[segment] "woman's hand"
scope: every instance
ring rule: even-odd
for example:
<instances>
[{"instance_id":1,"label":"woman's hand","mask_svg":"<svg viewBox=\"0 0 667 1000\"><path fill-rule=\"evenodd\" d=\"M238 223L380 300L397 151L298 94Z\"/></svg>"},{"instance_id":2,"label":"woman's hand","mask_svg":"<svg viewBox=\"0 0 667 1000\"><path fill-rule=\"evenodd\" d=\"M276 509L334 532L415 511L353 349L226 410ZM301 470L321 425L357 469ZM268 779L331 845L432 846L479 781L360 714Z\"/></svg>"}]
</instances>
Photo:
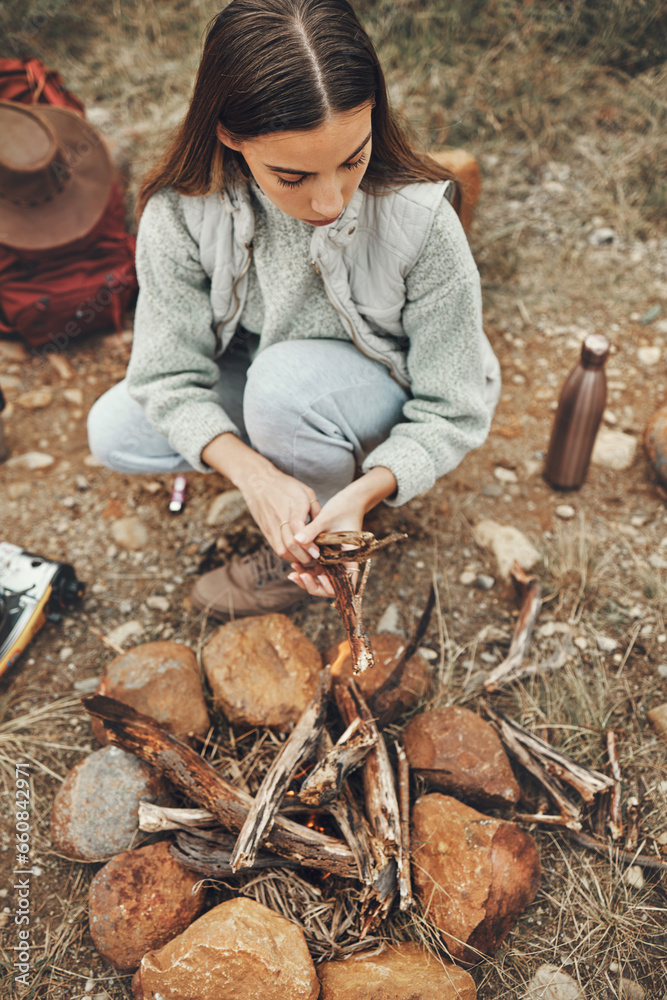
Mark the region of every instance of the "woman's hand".
<instances>
[{"instance_id":1,"label":"woman's hand","mask_svg":"<svg viewBox=\"0 0 667 1000\"><path fill-rule=\"evenodd\" d=\"M203 461L231 480L242 494L254 519L268 543L280 557L303 565L312 563L319 553L315 545L304 545L294 540L294 535L320 513L320 506L314 491L304 483L279 471L272 463L231 434L223 434L213 440L202 452Z\"/></svg>"},{"instance_id":2,"label":"woman's hand","mask_svg":"<svg viewBox=\"0 0 667 1000\"><path fill-rule=\"evenodd\" d=\"M396 479L386 467L377 467L350 484L329 500L314 518L294 535L296 542L304 546L313 557L317 558L319 551L314 543L315 538L322 532L362 531L364 515L378 503L395 492L397 486ZM293 571L288 578L313 596L333 598L334 594L330 580L320 565L304 566L295 561L292 565ZM354 584L358 573L358 564L353 562L345 564L348 572L352 574Z\"/></svg>"}]
</instances>

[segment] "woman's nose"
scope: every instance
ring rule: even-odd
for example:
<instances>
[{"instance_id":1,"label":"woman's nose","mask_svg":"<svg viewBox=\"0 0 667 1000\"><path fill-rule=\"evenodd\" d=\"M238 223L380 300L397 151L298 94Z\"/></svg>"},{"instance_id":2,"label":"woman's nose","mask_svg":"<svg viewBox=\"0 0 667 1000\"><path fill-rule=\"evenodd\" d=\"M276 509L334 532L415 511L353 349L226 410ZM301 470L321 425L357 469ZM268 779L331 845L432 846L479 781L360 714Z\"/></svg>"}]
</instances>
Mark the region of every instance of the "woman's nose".
<instances>
[{"instance_id":1,"label":"woman's nose","mask_svg":"<svg viewBox=\"0 0 667 1000\"><path fill-rule=\"evenodd\" d=\"M343 209L344 205L342 190L335 183L331 183L321 185L314 194L311 203L313 210L318 214L328 219L332 219L337 217Z\"/></svg>"}]
</instances>

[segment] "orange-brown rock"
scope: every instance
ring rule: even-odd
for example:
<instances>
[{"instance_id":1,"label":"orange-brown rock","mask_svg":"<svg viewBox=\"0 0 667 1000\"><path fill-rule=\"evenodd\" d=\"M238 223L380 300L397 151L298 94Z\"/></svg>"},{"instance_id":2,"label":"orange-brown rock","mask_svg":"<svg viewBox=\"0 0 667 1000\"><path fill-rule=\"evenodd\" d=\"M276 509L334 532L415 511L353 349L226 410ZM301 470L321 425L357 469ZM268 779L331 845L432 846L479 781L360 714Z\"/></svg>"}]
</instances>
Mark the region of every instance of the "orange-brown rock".
<instances>
[{"instance_id":1,"label":"orange-brown rock","mask_svg":"<svg viewBox=\"0 0 667 1000\"><path fill-rule=\"evenodd\" d=\"M109 745L91 754L72 769L56 794L51 811L51 838L56 851L78 860L86 861L105 860L135 844L139 833L138 820L139 801L145 800L162 805L171 805L170 787L166 781L134 755L114 746Z\"/></svg>"},{"instance_id":2,"label":"orange-brown rock","mask_svg":"<svg viewBox=\"0 0 667 1000\"><path fill-rule=\"evenodd\" d=\"M322 963L318 968L318 974L322 987L319 1000L475 1000L477 994L473 979L467 972L452 963L438 960L423 947L412 941L386 947L380 954L366 953L350 956L347 960Z\"/></svg>"},{"instance_id":3,"label":"orange-brown rock","mask_svg":"<svg viewBox=\"0 0 667 1000\"><path fill-rule=\"evenodd\" d=\"M93 878L89 892L89 925L95 947L105 960L121 971L135 970L148 951L160 948L187 928L201 914L205 901L205 891L191 892L202 876L190 872L179 865L169 852L169 841L161 842L119 854L106 864Z\"/></svg>"},{"instance_id":4,"label":"orange-brown rock","mask_svg":"<svg viewBox=\"0 0 667 1000\"><path fill-rule=\"evenodd\" d=\"M136 1000L267 1000L316 1000L320 990L319 981L302 932L297 926L273 911L252 900L239 897L220 904L203 915L180 935L158 951L148 952L142 960L139 971L132 981Z\"/></svg>"},{"instance_id":5,"label":"orange-brown rock","mask_svg":"<svg viewBox=\"0 0 667 1000\"><path fill-rule=\"evenodd\" d=\"M320 654L312 643L284 614L270 614L253 618L241 619L222 626L203 649L203 663L216 705L220 707L229 721L234 725L265 726L286 730L296 721L314 696L322 664Z\"/></svg>"},{"instance_id":6,"label":"orange-brown rock","mask_svg":"<svg viewBox=\"0 0 667 1000\"><path fill-rule=\"evenodd\" d=\"M518 802L521 794L509 761L498 736L492 727L475 713L459 706L448 706L419 714L414 717L404 732L404 745L411 768L439 789L483 805L499 805Z\"/></svg>"},{"instance_id":7,"label":"orange-brown rock","mask_svg":"<svg viewBox=\"0 0 667 1000\"><path fill-rule=\"evenodd\" d=\"M353 675L352 657L348 656L337 669L334 681L354 678L367 702L391 674L406 646L406 640L394 634L381 633L369 637L375 660L374 666L357 676ZM395 717L412 707L425 695L429 685L429 665L417 652L407 663L398 685L384 696L382 711L385 716ZM338 655L338 645L326 651L325 663L333 664Z\"/></svg>"},{"instance_id":8,"label":"orange-brown rock","mask_svg":"<svg viewBox=\"0 0 667 1000\"><path fill-rule=\"evenodd\" d=\"M96 692L118 700L155 719L180 739L189 740L193 737L205 738L210 726L209 716L203 693L199 667L192 649L183 644L169 641L162 641L143 644L114 659L107 667ZM92 730L101 744L107 743L102 721L92 718Z\"/></svg>"},{"instance_id":9,"label":"orange-brown rock","mask_svg":"<svg viewBox=\"0 0 667 1000\"><path fill-rule=\"evenodd\" d=\"M540 883L541 866L534 839L515 824L485 816L451 797L433 793L421 797L415 804L412 816L412 839L414 888L429 919L438 926L453 958L466 961L476 961L476 952L492 955L524 910L534 899Z\"/></svg>"},{"instance_id":10,"label":"orange-brown rock","mask_svg":"<svg viewBox=\"0 0 667 1000\"><path fill-rule=\"evenodd\" d=\"M667 703L656 707L647 712L647 718L651 727L659 738L667 743Z\"/></svg>"}]
</instances>

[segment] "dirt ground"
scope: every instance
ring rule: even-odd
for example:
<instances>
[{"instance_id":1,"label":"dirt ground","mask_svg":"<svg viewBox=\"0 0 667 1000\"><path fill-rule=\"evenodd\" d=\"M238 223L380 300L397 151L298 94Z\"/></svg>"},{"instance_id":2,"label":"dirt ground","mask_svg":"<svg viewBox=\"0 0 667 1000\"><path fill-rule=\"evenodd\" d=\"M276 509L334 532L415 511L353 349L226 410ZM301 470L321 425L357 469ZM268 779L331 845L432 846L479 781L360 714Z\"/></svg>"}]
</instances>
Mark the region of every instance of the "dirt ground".
<instances>
[{"instance_id":1,"label":"dirt ground","mask_svg":"<svg viewBox=\"0 0 667 1000\"><path fill-rule=\"evenodd\" d=\"M546 55L521 34L478 57L466 49L458 63L432 54L420 62L395 51L389 16L377 12L371 27L388 66L392 98L415 123L424 146L463 142L479 159L485 183L470 240L482 277L487 332L502 364L504 391L487 442L428 493L398 510L378 508L367 521L377 535L399 528L410 538L375 559L364 601L371 632L390 605L396 606L398 630L409 636L435 579L440 602L423 644L435 653L431 704L467 703L466 681L500 662L508 647L518 606L513 588L500 579L493 557L474 542L473 526L485 517L521 529L542 554L537 568L546 596L531 651L537 674L493 697L493 703L576 758L602 770L606 766L605 730L617 732L625 793L640 797L642 851L667 858L667 749L648 729L646 712L667 700L667 520L665 496L640 443L646 420L667 401L667 233L661 213L659 133L664 133L667 90L664 66L628 75L575 56ZM13 898L12 892L14 763L27 760L32 774L32 823L34 986L15 995L63 1000L130 997L130 977L117 974L95 952L87 927L87 885L99 865L76 864L54 853L48 833L52 798L68 770L96 746L80 702L81 682L98 677L115 654L104 637L126 622L136 623L123 647L168 637L201 648L217 627L194 612L187 597L196 575L232 551L249 552L260 536L246 514L224 536L206 521L211 501L229 485L216 476L191 475L186 510L177 518L168 512L170 477L128 478L97 466L87 451L85 417L93 401L125 374L131 336L83 338L64 353L74 375L66 381L51 364L33 365L0 348L0 383L7 399L6 435L12 456L35 450L53 456L53 464L39 471L0 466L1 539L73 565L87 586L85 597L59 624L46 624L17 664L0 679L0 757L2 780L0 854L0 994L12 997ZM667 998L667 878L648 871L633 885L612 850L603 858L574 845L561 831L533 829L543 862L543 888L495 956L472 969L481 1000L519 997L540 963L562 966L595 998L620 998L622 976L635 980L656 1000ZM170 21L137 49L112 18L82 59L57 48L59 70L91 110L91 121L126 150L132 167L128 213L141 171L185 105L198 42L191 25L186 45L169 31ZM605 333L611 341L605 426L637 439L636 459L623 472L593 464L582 490L563 494L550 489L541 473L559 388L577 359L582 337L591 332ZM291 617L322 651L343 637L340 622L330 603L302 605ZM149 540L139 553L118 548L110 535L113 521L131 514L142 520ZM21 406L21 394L47 387L53 396L41 410ZM494 577L490 591L460 582L465 571ZM198 30L214 8L193 4ZM524 772L517 772L530 803L535 790ZM563 503L575 509L567 520L556 512ZM149 607L148 598L158 596L167 610ZM609 242L598 242L606 228L614 231Z\"/></svg>"}]
</instances>

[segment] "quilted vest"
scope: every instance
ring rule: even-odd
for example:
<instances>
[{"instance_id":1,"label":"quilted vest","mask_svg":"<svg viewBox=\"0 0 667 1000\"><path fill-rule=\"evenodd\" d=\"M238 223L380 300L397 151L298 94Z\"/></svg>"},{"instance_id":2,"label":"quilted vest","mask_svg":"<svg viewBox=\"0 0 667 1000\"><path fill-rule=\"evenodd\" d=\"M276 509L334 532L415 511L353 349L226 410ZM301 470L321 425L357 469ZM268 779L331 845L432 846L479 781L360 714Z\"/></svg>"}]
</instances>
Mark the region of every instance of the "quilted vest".
<instances>
[{"instance_id":1,"label":"quilted vest","mask_svg":"<svg viewBox=\"0 0 667 1000\"><path fill-rule=\"evenodd\" d=\"M421 255L443 197L453 200L455 189L451 181L410 184L377 197L358 190L335 225L314 229L311 243L311 261L323 281L329 299L349 326L352 340L364 354L387 365L396 381L408 388L410 383L406 363L407 342L400 319L406 296L405 278ZM220 194L193 197L181 195L188 230L200 249L201 264L211 281L210 296L218 339L218 355L224 351L234 335L245 303L254 232L254 215L246 188L237 187Z\"/></svg>"}]
</instances>

